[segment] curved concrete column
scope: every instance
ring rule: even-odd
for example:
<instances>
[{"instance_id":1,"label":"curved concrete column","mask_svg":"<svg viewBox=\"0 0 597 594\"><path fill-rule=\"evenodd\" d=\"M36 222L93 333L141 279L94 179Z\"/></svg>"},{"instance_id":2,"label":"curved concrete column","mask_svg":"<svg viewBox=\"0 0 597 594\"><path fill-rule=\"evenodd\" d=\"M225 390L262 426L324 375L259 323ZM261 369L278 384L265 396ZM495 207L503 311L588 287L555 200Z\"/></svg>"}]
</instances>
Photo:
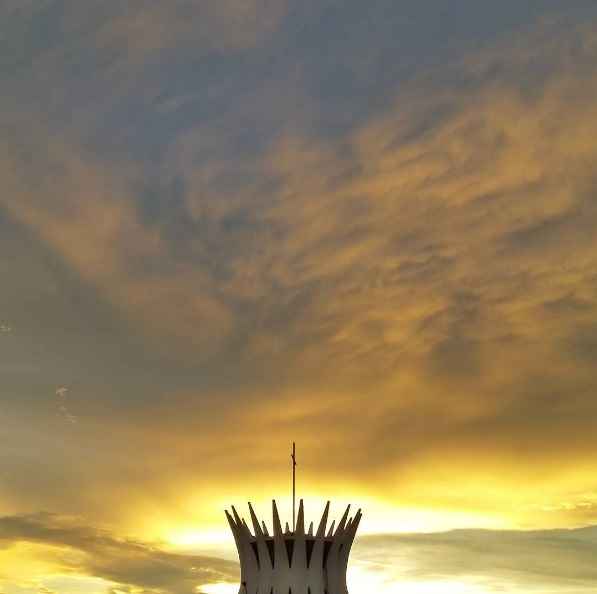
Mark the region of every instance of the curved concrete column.
<instances>
[{"instance_id":1,"label":"curved concrete column","mask_svg":"<svg viewBox=\"0 0 597 594\"><path fill-rule=\"evenodd\" d=\"M359 509L354 516L349 518L349 505L335 530L333 521L327 536L326 531L330 503L327 503L317 530L314 537L312 523L307 535L305 531L304 506L301 499L294 533L287 528L283 534L276 502L272 501L273 536L269 535L264 522L260 523L250 503L249 508L253 532L249 528L246 522L232 506L232 514L225 512L236 543L241 567L241 582L238 594L348 594L346 583L346 571L351 547L362 515Z\"/></svg>"}]
</instances>

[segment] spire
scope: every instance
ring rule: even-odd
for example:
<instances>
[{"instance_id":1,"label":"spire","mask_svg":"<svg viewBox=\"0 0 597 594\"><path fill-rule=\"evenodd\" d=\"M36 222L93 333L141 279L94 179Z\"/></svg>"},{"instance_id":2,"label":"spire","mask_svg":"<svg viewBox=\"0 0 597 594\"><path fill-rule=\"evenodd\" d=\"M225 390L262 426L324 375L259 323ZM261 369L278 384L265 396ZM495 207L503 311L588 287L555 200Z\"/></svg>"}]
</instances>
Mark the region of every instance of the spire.
<instances>
[{"instance_id":1,"label":"spire","mask_svg":"<svg viewBox=\"0 0 597 594\"><path fill-rule=\"evenodd\" d=\"M296 526L296 449L295 442L293 442L292 447L292 452L291 456L292 462L292 486L293 506L292 531L295 532Z\"/></svg>"},{"instance_id":2,"label":"spire","mask_svg":"<svg viewBox=\"0 0 597 594\"><path fill-rule=\"evenodd\" d=\"M281 522L276 502L272 500L271 536L265 522L258 518L252 504L248 502L249 516L242 517L234 506L224 512L232 531L238 552L241 569L239 594L245 594L347 594L346 573L350 552L362 514L360 509L351 515L351 505L347 507L338 523L334 519L329 527L330 501L326 504L318 524L307 521L303 499L296 499L296 443L292 442L291 458L292 464L292 520Z\"/></svg>"}]
</instances>

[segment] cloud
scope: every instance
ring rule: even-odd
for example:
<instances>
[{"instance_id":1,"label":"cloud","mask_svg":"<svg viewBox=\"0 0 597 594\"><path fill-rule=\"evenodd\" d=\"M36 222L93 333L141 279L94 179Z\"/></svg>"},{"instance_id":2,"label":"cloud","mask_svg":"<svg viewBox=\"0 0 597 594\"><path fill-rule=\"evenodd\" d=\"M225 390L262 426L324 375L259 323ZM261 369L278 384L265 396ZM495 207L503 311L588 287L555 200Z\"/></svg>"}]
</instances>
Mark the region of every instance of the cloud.
<instances>
[{"instance_id":1,"label":"cloud","mask_svg":"<svg viewBox=\"0 0 597 594\"><path fill-rule=\"evenodd\" d=\"M429 583L457 583L465 592L465 587L475 585L481 591L527 592L536 590L550 593L583 594L592 590L596 575L593 561L597 548L597 533L594 527L571 530L507 531L468 530L423 534L394 534L362 536L357 540L351 559L351 571L374 582L377 575L388 588L411 587L415 592L418 585ZM19 546L22 558L37 559L40 568L52 568L48 575L60 573L66 577L103 580L102 585L115 591L133 592L142 589L147 592L179 594L197 592L198 586L208 583L224 582L235 583L238 579L238 563L217 558L162 550L158 544L118 538L105 531L84 524L73 518L44 513L0 517L0 558ZM29 574L37 589L46 588L56 591L52 579L35 574ZM0 573L6 587L12 584Z\"/></svg>"},{"instance_id":2,"label":"cloud","mask_svg":"<svg viewBox=\"0 0 597 594\"><path fill-rule=\"evenodd\" d=\"M588 27L566 32L555 26L530 36L529 48L519 39L515 52L501 47L452 67L460 87L442 87L422 77L398 94L394 105L341 141L323 142L291 133L283 137L265 158L266 175L276 180L279 191L255 204L250 220L265 221L267 229L245 253L236 253L229 288L236 295L263 295L260 330L253 332L245 354L258 360L270 358L296 371L293 380L331 383L394 396L380 397L373 406L394 417L413 408L437 427L438 419L450 418L460 429L488 417L509 416L508 407L535 399L528 385L540 378L535 391L558 385L553 405L570 390L589 392L596 379L580 358L576 374L569 374L569 332L595 312L594 241L595 208L591 197L595 181L592 167L595 72L592 65L594 31ZM587 309L549 317L549 303L569 297L582 301ZM546 67L540 90L529 95L525 77L538 61ZM574 332L580 352L592 352L581 327ZM199 189L188 193L189 211L194 212ZM591 408L589 399L579 406Z\"/></svg>"},{"instance_id":3,"label":"cloud","mask_svg":"<svg viewBox=\"0 0 597 594\"><path fill-rule=\"evenodd\" d=\"M26 144L20 147L7 143L2 147L1 174L13 193L0 203L4 209L18 221L25 225L63 257L79 273L83 280L95 286L110 301L129 310L153 334L164 339L186 335L191 343L202 343L209 350L226 338L231 320L225 304L209 293L209 272L174 263L169 267L160 236L141 225L126 198L129 173L110 170L103 165L86 158L56 138L52 142L54 149L51 156L46 156ZM21 150L30 151L33 162L23 162ZM33 189L27 180L32 174L41 188ZM21 196L17 202L11 198L16 195Z\"/></svg>"},{"instance_id":4,"label":"cloud","mask_svg":"<svg viewBox=\"0 0 597 594\"><path fill-rule=\"evenodd\" d=\"M81 35L92 35L86 41L93 44L99 55L124 56L133 62L140 60L154 59L162 52L177 48L195 52L200 55L209 52L219 52L236 51L249 48L263 41L273 33L286 12L286 3L281 0L252 0L248 2L233 0L199 2L195 0L178 0L167 6L144 1L126 9L115 5L107 5L91 0L84 11L79 4L70 0L60 0L49 7L35 2L9 3L3 6L3 16L19 28L25 15L37 28L48 36L49 44L38 43L36 57L42 56L49 49L53 58L59 57L65 66L64 57L58 46L52 44L53 35L63 34L67 44L81 41ZM25 30L19 31L26 35L30 32Z\"/></svg>"},{"instance_id":5,"label":"cloud","mask_svg":"<svg viewBox=\"0 0 597 594\"><path fill-rule=\"evenodd\" d=\"M252 0L248 2L241 2L234 0L200 2L196 0L176 0L174 5L157 5L153 3L144 3L133 10L118 11L101 32L99 37L111 45L115 43L126 48L129 54L139 53L144 54L175 48L179 51L184 45L190 50L197 49L205 51L236 51L249 48L263 41L275 31L286 11L286 3L282 0ZM77 16L70 17L77 21Z\"/></svg>"},{"instance_id":6,"label":"cloud","mask_svg":"<svg viewBox=\"0 0 597 594\"><path fill-rule=\"evenodd\" d=\"M237 564L222 559L164 551L154 544L116 538L108 532L81 524L71 518L61 517L53 514L40 513L32 515L8 516L0 518L0 556L18 543L28 543L38 546L37 552L41 557L45 557L61 571L69 574L100 578L111 584L114 589L141 588L145 591L178 594L195 593L197 586L203 583L222 580L232 581L237 578ZM42 576L35 576L43 583Z\"/></svg>"},{"instance_id":7,"label":"cloud","mask_svg":"<svg viewBox=\"0 0 597 594\"><path fill-rule=\"evenodd\" d=\"M0 147L1 207L118 315L119 326L137 338L144 365L101 375L102 396L73 451L98 451L93 471L81 470L87 489L72 498L95 497L94 506L107 509L92 487L98 484L120 485L122 470L155 490L138 487L130 499L180 497L178 485L209 484L212 490L232 480L260 481L270 470L274 448L297 434L314 473L403 503L513 515L519 522L579 521L572 510L544 511L575 493L595 490L595 314L597 310L595 174L596 34L594 24L555 18L448 60L383 87L384 100L359 111L314 93L301 61L269 47L261 53L240 52L271 29L244 40L214 27L206 61L195 62L186 15L202 6L177 2L172 12L158 4L97 23L97 4L90 13L90 37L81 23L82 7L68 12L67 43L30 48L35 59L10 72L15 97L2 97L5 128ZM52 497L50 487L65 467L55 445L46 471L31 477L27 497ZM345 106L344 126L319 131L317 123ZM141 465L120 454L131 446L149 454ZM279 55L285 75L271 80L273 56ZM378 84L366 66L357 69L368 86ZM130 391L128 378L155 377ZM547 501L529 515L540 488ZM108 334L105 343L119 346L121 334ZM104 450L107 425L113 442ZM43 111L30 103L42 96Z\"/></svg>"},{"instance_id":8,"label":"cloud","mask_svg":"<svg viewBox=\"0 0 597 594\"><path fill-rule=\"evenodd\" d=\"M357 566L361 563L385 575L388 581L413 583L429 581L461 581L462 589L467 583L476 585L483 591L529 592L527 591L582 593L591 591L597 577L592 559L597 551L597 530L593 527L574 530L551 530L520 532L513 531L463 530L432 534L411 534L361 537L355 547L353 558Z\"/></svg>"}]
</instances>

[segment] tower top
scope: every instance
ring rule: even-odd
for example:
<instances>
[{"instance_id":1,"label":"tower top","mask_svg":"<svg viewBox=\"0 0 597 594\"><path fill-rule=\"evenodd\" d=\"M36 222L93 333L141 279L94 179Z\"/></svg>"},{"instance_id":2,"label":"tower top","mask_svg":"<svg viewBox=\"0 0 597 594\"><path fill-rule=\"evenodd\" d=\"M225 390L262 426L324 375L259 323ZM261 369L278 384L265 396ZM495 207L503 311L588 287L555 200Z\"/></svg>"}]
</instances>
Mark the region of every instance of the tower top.
<instances>
[{"instance_id":1,"label":"tower top","mask_svg":"<svg viewBox=\"0 0 597 594\"><path fill-rule=\"evenodd\" d=\"M237 546L241 567L241 587L238 594L290 594L347 594L346 573L349 554L362 515L360 509L350 518L350 504L346 509L336 528L333 521L328 532L327 526L330 504L328 500L315 535L312 526L305 534L304 500L300 499L295 529L283 532L276 503L272 501L273 536L269 535L264 522L260 523L251 504L248 504L253 531L249 527L245 519L240 517L233 505L232 513L225 512Z\"/></svg>"},{"instance_id":2,"label":"tower top","mask_svg":"<svg viewBox=\"0 0 597 594\"><path fill-rule=\"evenodd\" d=\"M241 586L238 594L348 594L346 583L346 573L349 555L362 516L360 508L351 518L349 504L336 528L335 520L327 530L330 501L326 504L315 535L312 521L306 534L305 529L305 517L303 499L299 500L298 517L296 511L296 444L292 441L292 530L287 521L283 532L276 501L272 500L272 537L264 521L259 521L251 504L248 504L253 532L245 519L240 517L234 506L225 512L236 543L241 567Z\"/></svg>"}]
</instances>

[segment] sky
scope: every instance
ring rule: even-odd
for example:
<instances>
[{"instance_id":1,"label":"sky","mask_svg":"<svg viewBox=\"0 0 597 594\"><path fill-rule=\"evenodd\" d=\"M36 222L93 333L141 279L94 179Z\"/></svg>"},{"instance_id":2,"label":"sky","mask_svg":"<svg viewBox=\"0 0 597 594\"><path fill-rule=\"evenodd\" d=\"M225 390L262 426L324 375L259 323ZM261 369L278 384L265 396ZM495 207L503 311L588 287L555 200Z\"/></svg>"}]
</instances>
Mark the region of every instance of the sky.
<instances>
[{"instance_id":1,"label":"sky","mask_svg":"<svg viewBox=\"0 0 597 594\"><path fill-rule=\"evenodd\" d=\"M363 508L364 517L350 562L349 592L429 594L589 594L597 581L597 178L597 5L594 1L284 0L2 0L0 9L0 594L234 594L238 587L238 562L223 510L251 500L267 519L273 497L290 517L290 442L297 441L297 485L312 520L331 499L337 516L347 502Z\"/></svg>"}]
</instances>

